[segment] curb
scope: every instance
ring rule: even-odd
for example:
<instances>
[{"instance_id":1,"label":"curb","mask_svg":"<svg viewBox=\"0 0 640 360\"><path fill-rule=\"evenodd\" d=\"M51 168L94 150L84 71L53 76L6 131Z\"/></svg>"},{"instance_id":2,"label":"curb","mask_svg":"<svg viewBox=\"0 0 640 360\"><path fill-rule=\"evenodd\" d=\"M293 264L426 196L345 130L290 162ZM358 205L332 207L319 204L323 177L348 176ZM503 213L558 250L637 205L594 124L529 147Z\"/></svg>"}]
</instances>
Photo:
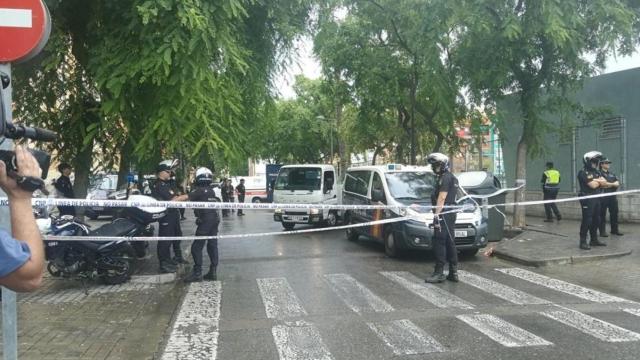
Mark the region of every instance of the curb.
<instances>
[{"instance_id":1,"label":"curb","mask_svg":"<svg viewBox=\"0 0 640 360\"><path fill-rule=\"evenodd\" d=\"M545 259L537 259L515 255L506 251L494 249L493 254L499 258L517 263L527 266L538 267L556 265L577 264L603 260L611 258L615 258L630 255L633 250L622 250L605 254L573 256L568 256Z\"/></svg>"}]
</instances>

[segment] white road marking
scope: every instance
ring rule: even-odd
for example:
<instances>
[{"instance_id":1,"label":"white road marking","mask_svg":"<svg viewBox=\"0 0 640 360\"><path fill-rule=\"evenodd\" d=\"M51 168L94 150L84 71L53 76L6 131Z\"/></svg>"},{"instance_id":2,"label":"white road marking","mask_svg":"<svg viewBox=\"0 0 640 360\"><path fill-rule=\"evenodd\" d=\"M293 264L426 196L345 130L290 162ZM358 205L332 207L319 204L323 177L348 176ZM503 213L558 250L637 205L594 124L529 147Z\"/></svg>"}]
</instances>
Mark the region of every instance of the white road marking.
<instances>
[{"instance_id":1,"label":"white road marking","mask_svg":"<svg viewBox=\"0 0 640 360\"><path fill-rule=\"evenodd\" d=\"M409 272L400 271L398 272L379 272L384 276L393 281L399 284L416 295L438 307L443 308L450 308L450 307L466 309L474 309L473 305L450 293L432 284L428 284Z\"/></svg>"},{"instance_id":2,"label":"white road marking","mask_svg":"<svg viewBox=\"0 0 640 360\"><path fill-rule=\"evenodd\" d=\"M482 333L491 339L504 346L509 347L544 346L553 345L553 343L548 341L493 315L485 314L479 314L477 315L460 315L456 317Z\"/></svg>"},{"instance_id":3,"label":"white road marking","mask_svg":"<svg viewBox=\"0 0 640 360\"><path fill-rule=\"evenodd\" d=\"M640 316L640 309L632 308L626 308L622 310L628 313L632 314L636 316Z\"/></svg>"},{"instance_id":4,"label":"white road marking","mask_svg":"<svg viewBox=\"0 0 640 360\"><path fill-rule=\"evenodd\" d=\"M140 291L152 288L155 286L151 284L136 284L128 282L124 284L109 286L101 286L89 288L89 295L86 295L84 289L75 288L52 292L36 292L21 296L19 301L23 303L57 304L79 302L98 294L108 294L129 291Z\"/></svg>"},{"instance_id":5,"label":"white road marking","mask_svg":"<svg viewBox=\"0 0 640 360\"><path fill-rule=\"evenodd\" d=\"M346 274L326 274L324 277L339 297L356 313L371 312L388 312L395 311L393 307L381 298L376 295L352 277Z\"/></svg>"},{"instance_id":6,"label":"white road marking","mask_svg":"<svg viewBox=\"0 0 640 360\"><path fill-rule=\"evenodd\" d=\"M222 291L221 281L207 282L192 283L189 287L172 329L162 360L179 359L206 359L215 360L217 356L220 310Z\"/></svg>"},{"instance_id":7,"label":"white road marking","mask_svg":"<svg viewBox=\"0 0 640 360\"><path fill-rule=\"evenodd\" d=\"M557 310L550 310L541 312L541 314L559 322L572 327L582 332L607 342L627 342L640 340L640 334L631 331L618 326L593 317L571 309L557 306Z\"/></svg>"},{"instance_id":8,"label":"white road marking","mask_svg":"<svg viewBox=\"0 0 640 360\"><path fill-rule=\"evenodd\" d=\"M333 358L324 344L318 331L312 324L304 321L297 321L295 322L286 322L281 325L277 325L272 328L272 334L281 360L332 360Z\"/></svg>"},{"instance_id":9,"label":"white road marking","mask_svg":"<svg viewBox=\"0 0 640 360\"><path fill-rule=\"evenodd\" d=\"M298 298L285 278L258 278L257 281L267 317L275 319L275 318L296 317L308 315Z\"/></svg>"},{"instance_id":10,"label":"white road marking","mask_svg":"<svg viewBox=\"0 0 640 360\"><path fill-rule=\"evenodd\" d=\"M515 304L522 305L545 304L549 304L549 301L539 298L522 291L515 289L492 280L488 279L482 277L466 271L460 270L459 269L458 274L461 281L500 298Z\"/></svg>"},{"instance_id":11,"label":"white road marking","mask_svg":"<svg viewBox=\"0 0 640 360\"><path fill-rule=\"evenodd\" d=\"M599 303L633 303L632 301L604 293L591 289L556 279L530 271L518 268L502 268L496 270L511 276L513 276L550 289L558 291L587 300Z\"/></svg>"},{"instance_id":12,"label":"white road marking","mask_svg":"<svg viewBox=\"0 0 640 360\"><path fill-rule=\"evenodd\" d=\"M0 27L30 28L32 28L32 11L29 9L0 8Z\"/></svg>"},{"instance_id":13,"label":"white road marking","mask_svg":"<svg viewBox=\"0 0 640 360\"><path fill-rule=\"evenodd\" d=\"M396 320L386 323L368 323L368 326L383 340L385 344L393 350L394 354L399 356L404 355L412 355L432 353L445 351L444 347L424 331L409 320Z\"/></svg>"}]
</instances>

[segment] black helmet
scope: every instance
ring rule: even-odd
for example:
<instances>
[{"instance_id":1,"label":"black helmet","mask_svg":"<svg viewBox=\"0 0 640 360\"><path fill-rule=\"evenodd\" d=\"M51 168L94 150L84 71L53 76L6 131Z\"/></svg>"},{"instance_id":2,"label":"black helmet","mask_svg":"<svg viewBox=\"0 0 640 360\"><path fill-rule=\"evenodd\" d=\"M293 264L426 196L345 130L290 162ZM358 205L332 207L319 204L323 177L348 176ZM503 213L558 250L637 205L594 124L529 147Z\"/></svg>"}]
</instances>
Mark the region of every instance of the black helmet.
<instances>
[{"instance_id":1,"label":"black helmet","mask_svg":"<svg viewBox=\"0 0 640 360\"><path fill-rule=\"evenodd\" d=\"M205 167L201 167L196 170L195 180L197 184L202 185L208 185L212 183L213 179L213 175L212 171Z\"/></svg>"},{"instance_id":2,"label":"black helmet","mask_svg":"<svg viewBox=\"0 0 640 360\"><path fill-rule=\"evenodd\" d=\"M593 167L596 168L599 166L599 162L603 159L603 155L601 152L595 151L589 151L583 155L583 162L585 166L587 166L593 163L595 163Z\"/></svg>"},{"instance_id":3,"label":"black helmet","mask_svg":"<svg viewBox=\"0 0 640 360\"><path fill-rule=\"evenodd\" d=\"M427 163L430 164L434 173L440 174L444 172L449 170L449 158L445 155L441 153L432 153L428 155L427 159Z\"/></svg>"}]
</instances>

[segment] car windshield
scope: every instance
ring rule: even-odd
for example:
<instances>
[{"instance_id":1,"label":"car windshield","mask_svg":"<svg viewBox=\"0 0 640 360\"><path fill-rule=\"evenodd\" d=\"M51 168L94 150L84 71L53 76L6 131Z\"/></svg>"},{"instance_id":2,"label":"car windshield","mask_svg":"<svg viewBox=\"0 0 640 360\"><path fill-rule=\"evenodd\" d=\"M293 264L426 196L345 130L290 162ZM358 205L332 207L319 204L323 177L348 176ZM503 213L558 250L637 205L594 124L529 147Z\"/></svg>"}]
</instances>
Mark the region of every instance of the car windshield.
<instances>
[{"instance_id":1,"label":"car windshield","mask_svg":"<svg viewBox=\"0 0 640 360\"><path fill-rule=\"evenodd\" d=\"M434 183L434 178L432 173L426 172L397 172L393 173L386 173L385 175L391 196L397 200L430 201Z\"/></svg>"},{"instance_id":2,"label":"car windshield","mask_svg":"<svg viewBox=\"0 0 640 360\"><path fill-rule=\"evenodd\" d=\"M281 169L278 175L275 186L275 190L321 190L321 177L322 173L320 168L306 168L285 168Z\"/></svg>"}]
</instances>

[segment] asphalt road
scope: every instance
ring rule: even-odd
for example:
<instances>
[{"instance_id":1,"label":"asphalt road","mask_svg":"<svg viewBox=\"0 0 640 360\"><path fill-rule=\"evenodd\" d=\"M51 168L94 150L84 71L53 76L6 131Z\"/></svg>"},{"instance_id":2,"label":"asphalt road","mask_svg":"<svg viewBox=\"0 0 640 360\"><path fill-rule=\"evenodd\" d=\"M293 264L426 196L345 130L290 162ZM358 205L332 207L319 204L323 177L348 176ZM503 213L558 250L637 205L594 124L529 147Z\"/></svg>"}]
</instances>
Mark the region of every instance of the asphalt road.
<instances>
[{"instance_id":1,"label":"asphalt road","mask_svg":"<svg viewBox=\"0 0 640 360\"><path fill-rule=\"evenodd\" d=\"M385 258L382 246L362 238L354 243L347 241L343 230L309 234L220 240L219 281L198 283L182 288L185 294L175 313L173 322L167 329L159 353L165 359L379 359L637 359L640 352L640 302L638 257L632 255L623 260L536 269L527 268L482 255L460 261L462 282L428 286L421 280L432 271L433 257L423 254L396 259ZM273 222L269 213L249 210L247 216L224 218L220 234L277 231L282 227Z\"/></svg>"}]
</instances>

